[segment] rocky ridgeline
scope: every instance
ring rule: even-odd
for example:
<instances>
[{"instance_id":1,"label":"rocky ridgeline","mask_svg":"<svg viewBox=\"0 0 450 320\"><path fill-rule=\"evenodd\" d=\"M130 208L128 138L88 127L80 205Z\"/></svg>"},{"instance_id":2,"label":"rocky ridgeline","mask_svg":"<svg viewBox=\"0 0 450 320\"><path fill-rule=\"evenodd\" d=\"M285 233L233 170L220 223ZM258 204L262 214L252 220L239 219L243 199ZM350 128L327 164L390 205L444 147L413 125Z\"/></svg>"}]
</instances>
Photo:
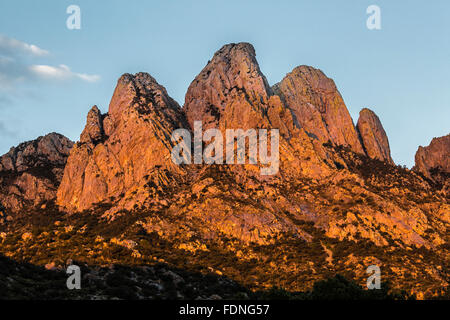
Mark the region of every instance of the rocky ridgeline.
<instances>
[{"instance_id":1,"label":"rocky ridgeline","mask_svg":"<svg viewBox=\"0 0 450 320\"><path fill-rule=\"evenodd\" d=\"M367 149L372 157L391 162L387 138L379 121L368 121L376 118L375 114L366 122L363 112L361 123L363 147L348 111L333 81L325 76L320 70L303 66L297 68L272 89L259 69L254 48L248 42L223 46L189 86L186 96L185 106L182 110L160 85L149 74L125 75L120 79L110 104L108 114L102 116L96 106L89 112L86 126L68 162L58 195L58 204L68 211L79 211L91 208L95 204L107 201L120 202L122 208L131 209L142 206L149 194L143 186L148 183L148 172L156 167L166 169L173 173L180 173L180 168L174 167L169 158L172 145L169 134L177 128L193 128L193 121L202 121L203 130L210 128L226 129L279 128L282 137L281 146L281 156L282 174L315 178L329 176L339 160L321 145L326 142L338 145L349 146L352 151L363 154Z\"/></svg>"},{"instance_id":2,"label":"rocky ridgeline","mask_svg":"<svg viewBox=\"0 0 450 320\"><path fill-rule=\"evenodd\" d=\"M33 205L38 205L45 201L52 200L56 197L56 192L62 178L65 164L74 143L60 134L52 133L42 137L40 137L35 140L23 143L16 147L11 149L8 153L0 157L0 202L8 209L14 211L19 211L25 206Z\"/></svg>"},{"instance_id":3,"label":"rocky ridgeline","mask_svg":"<svg viewBox=\"0 0 450 320\"><path fill-rule=\"evenodd\" d=\"M434 138L431 142L429 146L424 147L420 146L415 156L415 165L413 169L414 170L421 173L430 178L432 178L432 170L450 173L450 134L443 137L438 138Z\"/></svg>"},{"instance_id":4,"label":"rocky ridgeline","mask_svg":"<svg viewBox=\"0 0 450 320\"><path fill-rule=\"evenodd\" d=\"M60 187L58 191L57 202L63 209L71 211L81 211L91 208L94 204L108 202L112 199L125 201L133 194L133 200L122 204L128 209L133 209L134 205L141 199L145 200L150 195L145 193L144 186L153 178L148 175L153 168L170 169L176 173L181 170L171 162L170 153L173 145L170 139L173 130L186 126L183 114L178 104L168 96L165 88L158 84L155 79L145 73L140 73L135 75L125 74L119 80L110 104L109 112L103 116L95 105L88 114L86 127L81 135L80 140L74 147L68 160Z\"/></svg>"},{"instance_id":5,"label":"rocky ridgeline","mask_svg":"<svg viewBox=\"0 0 450 320\"><path fill-rule=\"evenodd\" d=\"M426 177L431 179L441 185L446 192L450 195L450 134L443 137L435 138L432 140L429 146L425 147L420 146L415 156L415 167L412 169L422 174Z\"/></svg>"},{"instance_id":6,"label":"rocky ridgeline","mask_svg":"<svg viewBox=\"0 0 450 320\"><path fill-rule=\"evenodd\" d=\"M335 192L333 197L339 201L368 191L366 187L357 192L354 186L350 193L337 185L344 183L358 187L363 183L360 178L343 169L349 169L348 157L343 157L332 148L341 147L349 152L385 162L387 167L394 164L391 157L388 139L379 119L370 109L362 109L356 128L334 82L318 69L306 66L297 67L280 82L270 87L258 64L253 46L247 43L227 44L217 52L188 88L183 109L167 94L166 89L147 73L125 74L119 79L107 113L103 115L96 105L89 111L85 128L67 158L71 143L67 144L59 158L52 152L28 150L24 154L33 154L60 169L65 165L64 174L55 174L51 185L37 188L48 193L39 196L31 187L43 182L26 181L30 176L21 179L22 189L28 191L24 198L37 202L54 198L55 188L59 185L56 202L62 210L73 212L88 210L100 205L112 205L109 216L121 210L133 211L152 207L167 208L176 215L209 219L211 230L205 232L224 233L248 241L283 232L299 232L290 220L279 213L280 209L300 218L310 211L321 214L328 221L325 228L335 235L348 236L362 230L339 230L329 220L335 220L328 212L331 207L305 197L297 197L296 192L284 193L280 191L296 182L309 181L312 188L327 186L329 192ZM276 128L280 130L280 172L275 176L263 179L252 165L240 166L227 166L211 179L217 183L215 190L204 176L214 171L196 166L177 166L171 160L170 155L173 144L170 133L179 128L193 129L193 121L202 121L203 129L212 128L224 129ZM250 203L242 211L235 208L234 197L225 196L232 188L234 196L245 198L257 190L264 190L258 197L273 195L277 199L267 201L274 203L261 206ZM442 171L448 170L448 159L444 156L447 147L439 147L439 156L420 156L427 169L416 169L429 177L429 170L442 161ZM2 170L22 170L22 152L13 151L2 158ZM201 193L204 187L208 189L208 199L191 203L189 212L179 206L191 201L189 195ZM394 233L406 242L425 244L417 232L402 234L397 229ZM18 202L22 194L10 190L4 201L8 207L20 208L17 204L9 205L11 201ZM400 212L401 220L406 222L407 211L393 208L389 210ZM386 242L365 231L366 236L378 243ZM230 175L231 180L226 183L214 179L224 179L222 175ZM215 197L223 193L228 201L216 201ZM158 223L152 221L150 229L158 229ZM378 223L386 220L386 216L380 215ZM216 212L206 214L206 207ZM236 225L244 226L241 230L235 229ZM250 218L248 212L258 213ZM39 161L32 166L42 167ZM437 152L429 147L431 155ZM387 218L390 224L395 224L391 218ZM15 183L6 188L16 188ZM304 203L309 203L307 211Z\"/></svg>"}]
</instances>

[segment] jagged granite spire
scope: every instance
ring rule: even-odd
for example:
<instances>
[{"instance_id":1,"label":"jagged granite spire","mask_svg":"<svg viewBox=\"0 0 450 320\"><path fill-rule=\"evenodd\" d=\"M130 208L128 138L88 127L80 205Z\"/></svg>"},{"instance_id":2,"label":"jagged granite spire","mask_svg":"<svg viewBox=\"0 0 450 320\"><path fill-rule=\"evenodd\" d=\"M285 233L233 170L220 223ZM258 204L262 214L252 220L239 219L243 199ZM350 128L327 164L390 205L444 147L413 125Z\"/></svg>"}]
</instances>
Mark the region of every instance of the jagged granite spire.
<instances>
[{"instance_id":1,"label":"jagged granite spire","mask_svg":"<svg viewBox=\"0 0 450 320\"><path fill-rule=\"evenodd\" d=\"M96 106L89 112L86 126L81 136L80 143L76 144L68 160L57 196L57 204L67 211L80 211L90 208L95 204L105 201L112 202L125 198L128 193L146 192L144 186L148 181L151 171L156 168L171 168L175 171L180 170L170 160L171 144L171 134L173 130L187 126L184 116L178 104L168 96L166 89L147 73L139 73L135 75L125 74L119 79L109 107L109 113L102 116ZM140 196L145 200L146 196ZM137 203L133 202L130 206Z\"/></svg>"},{"instance_id":2,"label":"jagged granite spire","mask_svg":"<svg viewBox=\"0 0 450 320\"><path fill-rule=\"evenodd\" d=\"M348 146L355 152L364 154L363 149L357 135L352 119L342 98L333 80L327 77L321 70L306 66L298 66L279 83L274 85L273 89L276 94L280 96L285 105L292 111L297 125L303 128L322 142L330 142L336 145L341 145Z\"/></svg>"},{"instance_id":3,"label":"jagged granite spire","mask_svg":"<svg viewBox=\"0 0 450 320\"><path fill-rule=\"evenodd\" d=\"M365 151L367 155L371 158L386 161L391 164L395 164L394 163L391 157L389 142L388 138L379 118L372 110L365 108L360 111L358 122L357 125L357 130Z\"/></svg>"}]
</instances>

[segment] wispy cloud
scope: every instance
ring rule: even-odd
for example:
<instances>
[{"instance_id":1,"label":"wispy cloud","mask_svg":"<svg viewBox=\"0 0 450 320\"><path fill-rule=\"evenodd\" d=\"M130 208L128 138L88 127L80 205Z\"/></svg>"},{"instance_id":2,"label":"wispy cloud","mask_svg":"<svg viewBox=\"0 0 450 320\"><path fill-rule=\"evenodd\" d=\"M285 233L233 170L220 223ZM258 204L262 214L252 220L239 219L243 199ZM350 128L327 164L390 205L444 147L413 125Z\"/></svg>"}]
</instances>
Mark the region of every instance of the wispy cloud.
<instances>
[{"instance_id":1,"label":"wispy cloud","mask_svg":"<svg viewBox=\"0 0 450 320\"><path fill-rule=\"evenodd\" d=\"M87 82L94 82L100 80L100 76L74 72L66 65L62 64L55 66L35 63L35 60L50 55L50 52L35 45L26 43L0 34L0 90L11 90L18 82L35 81L59 80L57 81L76 79Z\"/></svg>"},{"instance_id":2,"label":"wispy cloud","mask_svg":"<svg viewBox=\"0 0 450 320\"><path fill-rule=\"evenodd\" d=\"M45 56L50 53L46 50L42 49L35 45L26 43L12 38L7 37L3 35L0 35L0 54L9 55L24 54L28 54L34 56Z\"/></svg>"},{"instance_id":3,"label":"wispy cloud","mask_svg":"<svg viewBox=\"0 0 450 320\"><path fill-rule=\"evenodd\" d=\"M77 78L89 82L96 82L101 78L97 75L92 75L72 72L68 66L64 65L60 65L56 67L47 65L33 65L29 67L29 68L32 73L41 78L45 79L60 80L64 80L72 78Z\"/></svg>"}]
</instances>

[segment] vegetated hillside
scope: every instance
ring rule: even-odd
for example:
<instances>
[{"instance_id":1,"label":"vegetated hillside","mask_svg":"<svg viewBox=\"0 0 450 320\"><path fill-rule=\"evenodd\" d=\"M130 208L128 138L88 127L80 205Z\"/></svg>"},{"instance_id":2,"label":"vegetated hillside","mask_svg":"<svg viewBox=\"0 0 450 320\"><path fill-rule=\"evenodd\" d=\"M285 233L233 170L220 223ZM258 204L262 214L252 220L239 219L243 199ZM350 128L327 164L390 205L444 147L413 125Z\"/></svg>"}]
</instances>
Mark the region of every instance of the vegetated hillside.
<instances>
[{"instance_id":1,"label":"vegetated hillside","mask_svg":"<svg viewBox=\"0 0 450 320\"><path fill-rule=\"evenodd\" d=\"M366 267L375 264L381 266L383 281L390 281L394 288L423 297L442 295L448 282L448 224L437 214L446 200L431 189L423 195L417 190L424 181L409 170L366 158L339 148L335 152L348 154L347 166L361 177L359 181L364 187L355 186L354 181L339 180L339 184L325 186L306 180L299 182L273 185L265 191L263 186L248 188L251 183L238 183L229 169L218 166L204 168L187 182L158 191L156 186L148 187L157 200L151 209L118 212L113 217L105 214L111 205L98 205L96 209L77 214L64 214L49 202L45 208L17 215L14 220L2 225L1 251L13 259L41 265L52 263L56 266L64 266L67 259L73 259L94 266L107 266L113 263L134 266L162 263L188 271L224 275L253 290L267 290L275 286L291 291L307 291L317 281L341 274L363 286L367 278ZM387 206L394 206L397 211L409 213L418 207L428 225L425 230L416 229L420 238L405 237L405 229L396 230L397 213ZM274 210L286 229L275 236L262 234L269 226L258 220ZM296 199L301 213L289 211L284 199ZM240 219L244 226L233 228L226 228L226 219ZM216 222L212 218L218 218L230 213L224 220ZM244 229L249 225L258 226L256 231ZM401 185L401 193L392 192ZM425 244L416 246L417 239ZM203 223L205 218L210 219L208 224ZM219 183L208 184L212 180Z\"/></svg>"}]
</instances>

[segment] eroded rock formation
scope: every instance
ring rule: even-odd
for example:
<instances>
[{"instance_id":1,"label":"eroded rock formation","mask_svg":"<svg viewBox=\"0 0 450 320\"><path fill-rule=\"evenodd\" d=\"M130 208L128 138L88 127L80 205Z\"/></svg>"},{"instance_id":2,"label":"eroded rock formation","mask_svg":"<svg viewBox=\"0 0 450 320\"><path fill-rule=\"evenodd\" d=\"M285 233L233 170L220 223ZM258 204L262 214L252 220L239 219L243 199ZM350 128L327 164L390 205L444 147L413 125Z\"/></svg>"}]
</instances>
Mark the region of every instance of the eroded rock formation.
<instances>
[{"instance_id":1,"label":"eroded rock formation","mask_svg":"<svg viewBox=\"0 0 450 320\"><path fill-rule=\"evenodd\" d=\"M23 143L16 147L11 149L8 153L0 157L0 202L10 210L17 211L28 205L36 205L48 200L54 199L56 195L56 191L62 178L64 167L73 144L68 138L56 133L52 133L35 140Z\"/></svg>"},{"instance_id":2,"label":"eroded rock formation","mask_svg":"<svg viewBox=\"0 0 450 320\"><path fill-rule=\"evenodd\" d=\"M145 73L139 73L135 75L125 74L119 80L110 104L108 114L101 115L97 107L93 107L88 114L86 126L80 138L80 142L76 144L69 157L58 193L57 203L64 209L75 211L85 210L101 202L113 202L120 199L125 199L127 195L134 194L136 198L146 199L145 186L152 178L151 172L157 173L169 169L180 171L179 167L175 166L170 159L170 153L172 148L171 135L172 131L187 126L179 105L169 97L164 87L158 84L154 78ZM131 204L136 205L137 200Z\"/></svg>"},{"instance_id":3,"label":"eroded rock formation","mask_svg":"<svg viewBox=\"0 0 450 320\"><path fill-rule=\"evenodd\" d=\"M357 125L357 130L366 153L370 158L386 161L391 164L394 163L391 157L389 142L388 138L384 129L377 115L370 109L365 108L360 111L359 119Z\"/></svg>"},{"instance_id":4,"label":"eroded rock formation","mask_svg":"<svg viewBox=\"0 0 450 320\"><path fill-rule=\"evenodd\" d=\"M414 170L422 173L428 177L431 177L430 171L434 169L450 173L450 134L445 136L437 138L433 138L429 146L424 147L420 146L415 156L415 165Z\"/></svg>"},{"instance_id":5,"label":"eroded rock formation","mask_svg":"<svg viewBox=\"0 0 450 320\"><path fill-rule=\"evenodd\" d=\"M225 129L241 129L274 128L279 130L280 136L280 163L282 167L280 171L285 172L290 171L316 178L328 174L328 167L324 164L323 159L328 157L321 143L312 139L304 129L296 126L292 112L284 105L279 96L275 95L261 71L257 61L255 51L250 43L227 44L217 52L191 84L188 89L185 100L184 111L192 129L194 121L201 121L204 129L215 128L219 129L224 133Z\"/></svg>"},{"instance_id":6,"label":"eroded rock formation","mask_svg":"<svg viewBox=\"0 0 450 320\"><path fill-rule=\"evenodd\" d=\"M256 59L255 51L252 45L247 43L226 45L222 47L190 85L186 95L184 109L188 122L193 129L193 121L202 121L204 129L212 128L218 128L225 125L229 128L256 128L261 127L261 120L263 112L267 107L271 89L265 77L261 72Z\"/></svg>"},{"instance_id":7,"label":"eroded rock formation","mask_svg":"<svg viewBox=\"0 0 450 320\"><path fill-rule=\"evenodd\" d=\"M297 126L301 127L324 144L329 141L335 145L341 145L348 146L355 152L364 154L364 152L358 137L351 117L339 92L333 80L329 78L320 70L307 66L299 66L290 73L279 83L273 86L274 91L292 112Z\"/></svg>"},{"instance_id":8,"label":"eroded rock formation","mask_svg":"<svg viewBox=\"0 0 450 320\"><path fill-rule=\"evenodd\" d=\"M89 144L92 146L94 146L102 141L105 137L103 125L103 118L101 113L97 106L93 106L89 112L87 118L86 125L80 137L80 142L83 143Z\"/></svg>"},{"instance_id":9,"label":"eroded rock formation","mask_svg":"<svg viewBox=\"0 0 450 320\"><path fill-rule=\"evenodd\" d=\"M425 147L420 146L415 156L415 165L413 168L414 171L422 173L423 175L439 184L449 193L450 191L450 134L442 137L432 139L430 145Z\"/></svg>"}]
</instances>

